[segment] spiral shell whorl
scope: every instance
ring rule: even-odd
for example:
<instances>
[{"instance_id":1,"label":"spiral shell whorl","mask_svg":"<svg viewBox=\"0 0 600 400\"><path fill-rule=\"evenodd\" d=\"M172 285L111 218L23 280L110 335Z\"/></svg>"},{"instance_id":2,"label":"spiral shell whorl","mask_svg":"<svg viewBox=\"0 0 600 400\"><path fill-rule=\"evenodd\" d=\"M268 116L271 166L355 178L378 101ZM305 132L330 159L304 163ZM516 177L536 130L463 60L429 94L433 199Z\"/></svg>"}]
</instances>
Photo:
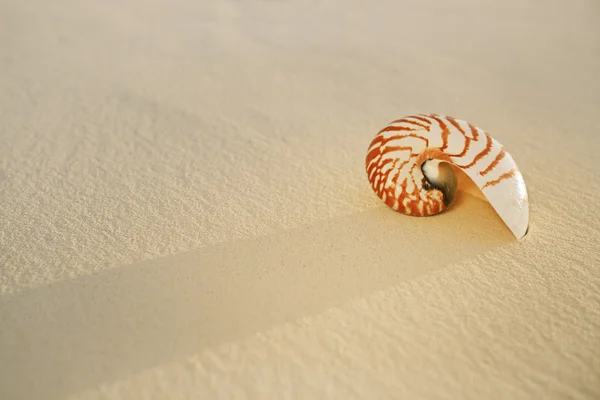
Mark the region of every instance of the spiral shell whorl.
<instances>
[{"instance_id":1,"label":"spiral shell whorl","mask_svg":"<svg viewBox=\"0 0 600 400\"><path fill-rule=\"evenodd\" d=\"M396 211L413 216L428 216L442 212L452 203L456 189L456 176L448 164L452 164L466 173L482 191L494 208L517 237L523 237L528 225L528 209L527 194L522 177L512 158L499 143L480 129L465 121L435 114L420 114L405 117L393 122L379 132L373 139L369 147L365 162L366 171L371 187L382 201Z\"/></svg>"},{"instance_id":2,"label":"spiral shell whorl","mask_svg":"<svg viewBox=\"0 0 600 400\"><path fill-rule=\"evenodd\" d=\"M431 139L430 128L424 120L424 116L411 116L393 122L377 134L370 144L366 160L366 169L371 186L381 200L394 210L406 214L416 216L427 216L439 213L447 208L442 191L438 190L430 184L423 173L422 166L427 159L434 159L448 161L448 158L439 147L430 147Z\"/></svg>"}]
</instances>

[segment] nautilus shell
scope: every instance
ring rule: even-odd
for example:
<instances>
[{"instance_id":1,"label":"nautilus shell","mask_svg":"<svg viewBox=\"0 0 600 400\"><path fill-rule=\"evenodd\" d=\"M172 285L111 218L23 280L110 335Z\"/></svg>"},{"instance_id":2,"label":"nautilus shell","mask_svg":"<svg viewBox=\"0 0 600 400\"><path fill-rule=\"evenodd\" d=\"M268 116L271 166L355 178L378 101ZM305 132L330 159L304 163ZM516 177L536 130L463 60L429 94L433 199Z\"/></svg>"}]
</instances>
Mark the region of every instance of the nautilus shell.
<instances>
[{"instance_id":1,"label":"nautilus shell","mask_svg":"<svg viewBox=\"0 0 600 400\"><path fill-rule=\"evenodd\" d=\"M501 144L479 128L465 121L451 117L434 114L420 114L405 117L391 123L377 134L370 144L366 158L366 171L371 186L380 199L395 211L414 216L428 216L442 212L450 206L457 192L458 181L453 168L461 169L473 181L518 240L527 234L529 217L528 196L524 180L514 160Z\"/></svg>"}]
</instances>

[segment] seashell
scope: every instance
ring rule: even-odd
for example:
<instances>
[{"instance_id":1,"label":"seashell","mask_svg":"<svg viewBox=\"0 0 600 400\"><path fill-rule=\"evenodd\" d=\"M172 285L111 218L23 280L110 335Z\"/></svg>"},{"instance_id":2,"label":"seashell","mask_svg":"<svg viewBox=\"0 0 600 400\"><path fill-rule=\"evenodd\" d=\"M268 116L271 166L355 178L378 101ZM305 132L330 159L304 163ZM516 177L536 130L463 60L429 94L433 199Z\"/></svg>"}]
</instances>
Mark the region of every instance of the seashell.
<instances>
[{"instance_id":1,"label":"seashell","mask_svg":"<svg viewBox=\"0 0 600 400\"><path fill-rule=\"evenodd\" d=\"M465 121L451 117L434 114L419 114L405 117L391 123L377 134L370 144L366 158L366 172L372 188L381 200L395 211L414 216L428 216L437 214L447 209L455 198L458 182L452 165L463 171L477 186L518 240L527 234L529 217L528 196L524 180L514 160L504 149L501 144L479 128Z\"/></svg>"}]
</instances>

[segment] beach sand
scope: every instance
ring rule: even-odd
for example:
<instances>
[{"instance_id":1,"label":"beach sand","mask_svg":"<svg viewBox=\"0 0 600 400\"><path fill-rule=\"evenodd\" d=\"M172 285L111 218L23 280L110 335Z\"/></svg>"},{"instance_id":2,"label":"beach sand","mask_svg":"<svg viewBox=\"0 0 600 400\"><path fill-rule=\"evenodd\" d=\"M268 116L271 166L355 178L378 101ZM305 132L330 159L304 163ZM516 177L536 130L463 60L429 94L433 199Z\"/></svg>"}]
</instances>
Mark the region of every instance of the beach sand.
<instances>
[{"instance_id":1,"label":"beach sand","mask_svg":"<svg viewBox=\"0 0 600 400\"><path fill-rule=\"evenodd\" d=\"M600 157L600 4L594 0L569 2L522 0L494 1L247 1L219 0L29 1L7 0L0 4L0 399L374 399L600 399ZM434 112L468 120L494 136L516 160L530 195L530 231L518 242L478 192L464 186L449 212L430 218L413 218L390 211L371 191L363 165L368 144L380 128L405 115Z\"/></svg>"}]
</instances>

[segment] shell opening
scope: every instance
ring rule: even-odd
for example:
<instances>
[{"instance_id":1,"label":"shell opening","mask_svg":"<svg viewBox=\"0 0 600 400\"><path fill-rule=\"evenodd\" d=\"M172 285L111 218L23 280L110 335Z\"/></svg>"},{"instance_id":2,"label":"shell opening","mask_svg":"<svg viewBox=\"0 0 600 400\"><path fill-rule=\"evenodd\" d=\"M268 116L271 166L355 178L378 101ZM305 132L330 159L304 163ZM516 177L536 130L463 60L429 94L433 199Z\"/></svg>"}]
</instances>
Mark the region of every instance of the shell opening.
<instances>
[{"instance_id":1,"label":"shell opening","mask_svg":"<svg viewBox=\"0 0 600 400\"><path fill-rule=\"evenodd\" d=\"M458 186L458 181L455 173L452 168L447 162L430 158L424 161L421 165L421 169L424 176L427 181L432 187L441 191L443 195L444 206L449 207L455 198Z\"/></svg>"}]
</instances>

